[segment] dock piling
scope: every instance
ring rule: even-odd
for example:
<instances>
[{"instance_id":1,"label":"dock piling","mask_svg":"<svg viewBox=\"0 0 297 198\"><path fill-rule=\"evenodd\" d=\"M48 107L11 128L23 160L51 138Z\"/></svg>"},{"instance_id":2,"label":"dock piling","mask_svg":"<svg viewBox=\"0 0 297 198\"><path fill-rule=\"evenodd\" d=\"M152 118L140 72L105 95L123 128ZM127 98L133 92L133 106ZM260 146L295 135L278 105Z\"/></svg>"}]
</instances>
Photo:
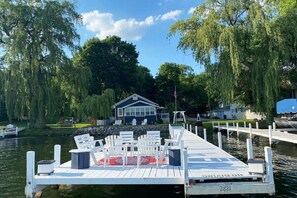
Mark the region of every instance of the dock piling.
<instances>
[{"instance_id":1,"label":"dock piling","mask_svg":"<svg viewBox=\"0 0 297 198\"><path fill-rule=\"evenodd\" d=\"M192 132L192 125L190 123L190 132Z\"/></svg>"},{"instance_id":2,"label":"dock piling","mask_svg":"<svg viewBox=\"0 0 297 198\"><path fill-rule=\"evenodd\" d=\"M247 147L247 153L248 159L253 159L254 158L253 154L253 150L252 139L246 139Z\"/></svg>"},{"instance_id":3,"label":"dock piling","mask_svg":"<svg viewBox=\"0 0 297 198\"><path fill-rule=\"evenodd\" d=\"M249 129L250 139L252 139L252 127L250 122L249 124Z\"/></svg>"},{"instance_id":4,"label":"dock piling","mask_svg":"<svg viewBox=\"0 0 297 198\"><path fill-rule=\"evenodd\" d=\"M273 131L276 131L276 124L277 123L273 122Z\"/></svg>"},{"instance_id":5,"label":"dock piling","mask_svg":"<svg viewBox=\"0 0 297 198\"><path fill-rule=\"evenodd\" d=\"M246 128L246 121L244 121L244 128Z\"/></svg>"},{"instance_id":6,"label":"dock piling","mask_svg":"<svg viewBox=\"0 0 297 198\"><path fill-rule=\"evenodd\" d=\"M270 183L270 184L274 184L273 168L272 165L272 152L270 147L266 146L267 147L264 147L265 156L266 168L266 173L268 177L266 181Z\"/></svg>"},{"instance_id":7,"label":"dock piling","mask_svg":"<svg viewBox=\"0 0 297 198\"><path fill-rule=\"evenodd\" d=\"M229 141L229 124L230 123L226 122L227 134L227 138Z\"/></svg>"},{"instance_id":8,"label":"dock piling","mask_svg":"<svg viewBox=\"0 0 297 198\"><path fill-rule=\"evenodd\" d=\"M272 128L270 124L269 126L269 142L270 148L272 145Z\"/></svg>"},{"instance_id":9,"label":"dock piling","mask_svg":"<svg viewBox=\"0 0 297 198\"><path fill-rule=\"evenodd\" d=\"M239 123L236 123L237 136L238 139L239 136Z\"/></svg>"},{"instance_id":10,"label":"dock piling","mask_svg":"<svg viewBox=\"0 0 297 198\"><path fill-rule=\"evenodd\" d=\"M259 124L257 120L256 125L256 129L259 129Z\"/></svg>"},{"instance_id":11,"label":"dock piling","mask_svg":"<svg viewBox=\"0 0 297 198\"><path fill-rule=\"evenodd\" d=\"M198 128L199 127L195 126L195 134L198 135Z\"/></svg>"},{"instance_id":12,"label":"dock piling","mask_svg":"<svg viewBox=\"0 0 297 198\"><path fill-rule=\"evenodd\" d=\"M32 198L34 197L35 181L35 152L33 151L28 151L27 153L26 164L27 162L26 175L26 179L25 194L27 198Z\"/></svg>"},{"instance_id":13,"label":"dock piling","mask_svg":"<svg viewBox=\"0 0 297 198\"><path fill-rule=\"evenodd\" d=\"M207 140L207 133L206 128L203 129L204 135L204 140L208 141Z\"/></svg>"},{"instance_id":14,"label":"dock piling","mask_svg":"<svg viewBox=\"0 0 297 198\"><path fill-rule=\"evenodd\" d=\"M60 166L61 160L61 146L59 145L55 145L54 148L54 158L55 162L54 166L55 168Z\"/></svg>"},{"instance_id":15,"label":"dock piling","mask_svg":"<svg viewBox=\"0 0 297 198\"><path fill-rule=\"evenodd\" d=\"M222 149L222 139L221 132L218 132L218 144L220 149Z\"/></svg>"}]
</instances>

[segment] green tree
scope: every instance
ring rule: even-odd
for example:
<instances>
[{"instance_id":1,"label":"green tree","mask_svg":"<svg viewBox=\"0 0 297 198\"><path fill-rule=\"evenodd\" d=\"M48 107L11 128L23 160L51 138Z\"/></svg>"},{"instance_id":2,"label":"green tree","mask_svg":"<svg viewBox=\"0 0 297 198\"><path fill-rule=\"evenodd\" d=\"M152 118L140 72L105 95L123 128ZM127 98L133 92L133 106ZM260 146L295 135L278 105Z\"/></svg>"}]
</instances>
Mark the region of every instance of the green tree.
<instances>
[{"instance_id":1,"label":"green tree","mask_svg":"<svg viewBox=\"0 0 297 198\"><path fill-rule=\"evenodd\" d=\"M33 127L44 127L45 123L46 117L50 117L61 108L61 101L62 91L60 85L61 76L57 69L71 64L63 49L68 48L74 52L77 48L74 41L78 41L79 35L76 33L74 25L81 22L80 15L76 13L73 4L66 0L62 1L33 0L29 1L9 0L4 0L0 2L0 40L1 46L4 50L4 64L7 65L5 91L6 105L9 119L16 118L20 118L23 116L29 116Z\"/></svg>"},{"instance_id":2,"label":"green tree","mask_svg":"<svg viewBox=\"0 0 297 198\"><path fill-rule=\"evenodd\" d=\"M272 119L272 115L278 96L279 71L281 63L280 56L280 44L281 40L278 36L278 32L274 31L273 25L277 14L275 7L272 1L234 0L227 1L219 0L208 0L197 8L190 19L176 22L170 29L170 36L178 32L181 36L178 48L185 50L191 49L193 54L198 62L205 65L207 74L220 91L220 97L225 102L230 102L239 101L253 106L258 111L267 113L268 118Z\"/></svg>"},{"instance_id":3,"label":"green tree","mask_svg":"<svg viewBox=\"0 0 297 198\"><path fill-rule=\"evenodd\" d=\"M91 75L88 92L89 95L96 94L96 95L101 94L104 89L110 88L114 90L118 99L126 96L131 94L136 90L137 74L137 63L138 53L137 53L134 45L121 40L122 39L116 36L107 37L102 40L95 38L88 40L84 45L79 53L75 55L76 64L81 65L86 68L90 68Z\"/></svg>"},{"instance_id":4,"label":"green tree","mask_svg":"<svg viewBox=\"0 0 297 198\"><path fill-rule=\"evenodd\" d=\"M137 83L136 84L137 87L135 88L136 90L135 92L140 95L145 97L153 101L155 100L156 96L156 87L155 80L151 73L149 69L143 66L138 66L136 72Z\"/></svg>"}]
</instances>

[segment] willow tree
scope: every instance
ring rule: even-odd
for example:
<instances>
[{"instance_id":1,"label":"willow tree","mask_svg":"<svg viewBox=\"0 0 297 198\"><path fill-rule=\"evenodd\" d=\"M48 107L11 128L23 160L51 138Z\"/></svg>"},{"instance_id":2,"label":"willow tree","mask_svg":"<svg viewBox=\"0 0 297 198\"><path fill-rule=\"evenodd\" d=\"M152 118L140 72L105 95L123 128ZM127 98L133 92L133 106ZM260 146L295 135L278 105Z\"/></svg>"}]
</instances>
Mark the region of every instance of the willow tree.
<instances>
[{"instance_id":1,"label":"willow tree","mask_svg":"<svg viewBox=\"0 0 297 198\"><path fill-rule=\"evenodd\" d=\"M59 104L61 93L61 89L59 86L60 76L57 69L70 63L63 49L67 48L71 51L76 50L77 46L74 42L79 40L79 35L76 33L74 25L81 21L80 15L75 12L74 5L67 1L29 0L25 1L21 0L4 0L0 2L0 40L1 46L4 50L4 63L7 68L6 74L5 95L7 107L7 111L10 119L15 118L19 118L25 115L29 117L33 127L44 127L46 116L52 116L50 115L62 106Z\"/></svg>"},{"instance_id":2,"label":"willow tree","mask_svg":"<svg viewBox=\"0 0 297 198\"><path fill-rule=\"evenodd\" d=\"M257 111L266 113L270 119L278 96L278 78L280 62L280 53L279 46L280 40L272 25L277 13L274 9L274 5L268 1L242 0L207 0L206 2L197 7L190 19L179 21L170 27L170 37L176 33L180 34L179 48L183 50L191 50L197 61L205 66L208 76L212 79L213 85L219 92L221 98L225 103L238 101L252 106Z\"/></svg>"},{"instance_id":3,"label":"willow tree","mask_svg":"<svg viewBox=\"0 0 297 198\"><path fill-rule=\"evenodd\" d=\"M105 89L101 95L97 95L87 96L82 102L79 106L78 111L78 116L82 119L92 118L101 119L105 119L111 117L113 113L112 107L115 103L115 94L113 90L111 89Z\"/></svg>"}]
</instances>

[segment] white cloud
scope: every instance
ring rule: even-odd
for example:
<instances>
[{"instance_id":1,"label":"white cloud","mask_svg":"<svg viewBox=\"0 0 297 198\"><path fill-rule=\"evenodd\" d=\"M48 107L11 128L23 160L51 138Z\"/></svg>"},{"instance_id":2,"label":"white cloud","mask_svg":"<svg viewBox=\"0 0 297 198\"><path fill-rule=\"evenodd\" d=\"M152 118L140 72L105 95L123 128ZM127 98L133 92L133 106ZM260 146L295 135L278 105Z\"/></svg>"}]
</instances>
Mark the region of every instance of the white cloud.
<instances>
[{"instance_id":1,"label":"white cloud","mask_svg":"<svg viewBox=\"0 0 297 198\"><path fill-rule=\"evenodd\" d=\"M182 12L181 10L174 10L176 11L171 11L166 13L161 16L161 20L163 21L170 20L176 20L177 18Z\"/></svg>"},{"instance_id":2,"label":"white cloud","mask_svg":"<svg viewBox=\"0 0 297 198\"><path fill-rule=\"evenodd\" d=\"M188 10L188 14L192 15L194 12L196 8L194 7L192 7Z\"/></svg>"},{"instance_id":3,"label":"white cloud","mask_svg":"<svg viewBox=\"0 0 297 198\"><path fill-rule=\"evenodd\" d=\"M157 21L176 20L179 15L183 12L180 10L171 11L159 16L150 16L141 21L139 21L133 18L126 19L114 20L114 17L112 13L102 13L97 10L86 13L82 13L83 23L86 27L86 29L96 34L97 38L103 39L107 36L116 35L126 40L140 40L143 36L147 28L154 25Z\"/></svg>"},{"instance_id":4,"label":"white cloud","mask_svg":"<svg viewBox=\"0 0 297 198\"><path fill-rule=\"evenodd\" d=\"M96 33L98 38L103 39L107 36L114 35L120 36L122 39L133 40L137 40L141 39L144 33L146 28L153 25L155 21L154 17L150 16L145 19L146 20L140 21L135 20L137 19L131 18L127 19L123 19L115 21L112 14L110 13L100 13L100 12L96 10L91 12L85 13L82 14L83 18L83 23L89 31Z\"/></svg>"}]
</instances>

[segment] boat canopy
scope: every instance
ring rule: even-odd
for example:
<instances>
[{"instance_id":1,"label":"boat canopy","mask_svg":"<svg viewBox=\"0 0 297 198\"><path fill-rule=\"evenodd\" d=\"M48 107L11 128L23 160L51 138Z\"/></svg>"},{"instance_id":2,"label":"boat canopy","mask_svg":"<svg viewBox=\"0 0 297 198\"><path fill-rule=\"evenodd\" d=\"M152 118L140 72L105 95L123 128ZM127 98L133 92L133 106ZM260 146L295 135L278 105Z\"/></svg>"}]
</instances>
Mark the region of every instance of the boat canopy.
<instances>
[{"instance_id":1,"label":"boat canopy","mask_svg":"<svg viewBox=\"0 0 297 198\"><path fill-rule=\"evenodd\" d=\"M295 113L297 113L297 98L291 98L289 99L284 99L280 101L278 101L276 106L277 114Z\"/></svg>"}]
</instances>

